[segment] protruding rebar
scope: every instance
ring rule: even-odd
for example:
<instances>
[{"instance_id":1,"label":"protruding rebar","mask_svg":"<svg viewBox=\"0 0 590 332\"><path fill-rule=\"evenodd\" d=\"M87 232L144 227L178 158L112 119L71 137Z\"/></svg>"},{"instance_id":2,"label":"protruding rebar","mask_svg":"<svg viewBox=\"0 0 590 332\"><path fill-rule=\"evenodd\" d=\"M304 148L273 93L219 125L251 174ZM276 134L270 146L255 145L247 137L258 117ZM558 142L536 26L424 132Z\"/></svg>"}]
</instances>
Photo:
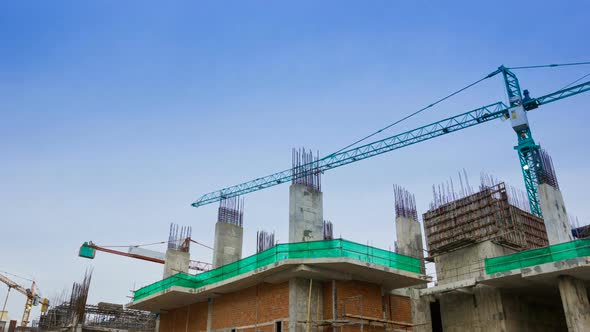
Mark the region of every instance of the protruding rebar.
<instances>
[{"instance_id":1,"label":"protruding rebar","mask_svg":"<svg viewBox=\"0 0 590 332\"><path fill-rule=\"evenodd\" d=\"M469 183L469 178L464 168L463 171L458 173L460 188L456 189L452 178L438 185L433 185L433 200L430 206L430 210L436 209L442 206L474 194L475 192ZM530 207L526 193L522 190L506 184L504 184L506 188L506 194L510 204L526 212L530 212ZM479 192L489 191L504 182L500 180L492 175L482 172L480 175L480 179Z\"/></svg>"},{"instance_id":2,"label":"protruding rebar","mask_svg":"<svg viewBox=\"0 0 590 332\"><path fill-rule=\"evenodd\" d=\"M333 223L330 221L324 220L323 223L323 236L324 240L330 240L334 239L333 234Z\"/></svg>"},{"instance_id":3,"label":"protruding rebar","mask_svg":"<svg viewBox=\"0 0 590 332\"><path fill-rule=\"evenodd\" d=\"M220 201L220 205L218 211L218 221L235 225L243 228L244 199L237 196L235 197L228 198Z\"/></svg>"},{"instance_id":4,"label":"protruding rebar","mask_svg":"<svg viewBox=\"0 0 590 332\"><path fill-rule=\"evenodd\" d=\"M394 192L395 210L396 217L403 217L411 219L416 221L418 220L416 204L415 200L415 196L408 191L404 188L398 185L393 184L393 188Z\"/></svg>"},{"instance_id":5,"label":"protruding rebar","mask_svg":"<svg viewBox=\"0 0 590 332\"><path fill-rule=\"evenodd\" d=\"M274 232L258 231L257 234L257 243L256 247L257 249L257 253L259 253L275 246L275 236Z\"/></svg>"},{"instance_id":6,"label":"protruding rebar","mask_svg":"<svg viewBox=\"0 0 590 332\"><path fill-rule=\"evenodd\" d=\"M319 169L319 151L314 158L312 151L307 152L304 148L292 150L292 184L301 184L321 192L321 172Z\"/></svg>"},{"instance_id":7,"label":"protruding rebar","mask_svg":"<svg viewBox=\"0 0 590 332\"><path fill-rule=\"evenodd\" d=\"M168 249L186 252L190 252L190 240L192 229L190 226L184 226L178 227L180 226L176 224L171 222L168 243Z\"/></svg>"},{"instance_id":8,"label":"protruding rebar","mask_svg":"<svg viewBox=\"0 0 590 332\"><path fill-rule=\"evenodd\" d=\"M559 191L559 186L557 178L551 156L550 156L546 150L540 148L539 152L540 160L540 168L538 174L538 178L540 183L544 183L549 185L553 187Z\"/></svg>"}]
</instances>

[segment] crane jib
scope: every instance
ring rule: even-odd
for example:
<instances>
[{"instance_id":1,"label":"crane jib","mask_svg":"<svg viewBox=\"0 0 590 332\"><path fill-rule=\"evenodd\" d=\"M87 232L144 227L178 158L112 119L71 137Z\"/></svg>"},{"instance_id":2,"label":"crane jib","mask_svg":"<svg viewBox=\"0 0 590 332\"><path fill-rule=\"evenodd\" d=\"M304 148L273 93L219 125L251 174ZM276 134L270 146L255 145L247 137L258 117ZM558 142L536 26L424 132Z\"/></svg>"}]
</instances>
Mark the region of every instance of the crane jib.
<instances>
[{"instance_id":1,"label":"crane jib","mask_svg":"<svg viewBox=\"0 0 590 332\"><path fill-rule=\"evenodd\" d=\"M322 172L398 149L463 129L503 117L508 116L508 106L501 102L497 102L451 117L396 135L361 146L326 156L317 161L312 162L312 169ZM291 169L283 171L206 194L193 203L192 206L198 207L219 201L228 198L264 189L290 181L295 178ZM590 81L562 89L546 95L529 100L524 103L526 109L528 104L542 105L573 96L590 90ZM507 75L512 78L507 87L511 89L518 86L518 82L515 76ZM305 176L306 172L299 172L294 175L298 177Z\"/></svg>"}]
</instances>

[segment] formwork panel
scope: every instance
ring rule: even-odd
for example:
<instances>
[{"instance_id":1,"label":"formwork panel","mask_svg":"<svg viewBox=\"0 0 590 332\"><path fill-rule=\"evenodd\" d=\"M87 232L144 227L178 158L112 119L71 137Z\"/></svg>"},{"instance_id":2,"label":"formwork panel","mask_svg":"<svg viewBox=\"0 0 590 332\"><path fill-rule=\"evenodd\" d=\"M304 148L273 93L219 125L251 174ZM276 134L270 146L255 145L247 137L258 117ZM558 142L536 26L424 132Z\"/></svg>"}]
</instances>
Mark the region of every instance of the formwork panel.
<instances>
[{"instance_id":1,"label":"formwork panel","mask_svg":"<svg viewBox=\"0 0 590 332\"><path fill-rule=\"evenodd\" d=\"M548 245L547 237L543 220L510 204L504 183L488 187L476 193L429 210L423 216L426 239L430 256L453 250L486 240L490 240L518 250L522 250L540 247Z\"/></svg>"}]
</instances>

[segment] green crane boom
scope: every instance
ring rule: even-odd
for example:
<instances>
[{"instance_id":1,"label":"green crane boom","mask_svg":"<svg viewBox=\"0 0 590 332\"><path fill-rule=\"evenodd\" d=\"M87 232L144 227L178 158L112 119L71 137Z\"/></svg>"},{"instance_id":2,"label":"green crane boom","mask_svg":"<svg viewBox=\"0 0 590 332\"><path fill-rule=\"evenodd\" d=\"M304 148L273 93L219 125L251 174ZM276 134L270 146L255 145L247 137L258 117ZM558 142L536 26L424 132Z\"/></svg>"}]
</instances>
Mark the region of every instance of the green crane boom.
<instances>
[{"instance_id":1,"label":"green crane boom","mask_svg":"<svg viewBox=\"0 0 590 332\"><path fill-rule=\"evenodd\" d=\"M519 110L523 113L545 104L573 96L590 90L590 81L556 91L552 93L536 98L529 98L526 92L523 101L517 77L508 68L501 66L498 70L490 74L488 78L499 73L503 74L510 103L510 107L501 102L494 103L408 131L360 146L329 155L307 165L303 165L301 169L312 170L322 172L375 156L480 124L499 118L513 119ZM538 159L539 146L534 143L525 115L524 124L517 127L513 123L513 127L517 133L518 139L518 145L514 148L518 150L532 213L541 216L537 192L538 180L537 173L541 171ZM291 181L296 177L306 176L305 172L299 172L293 173L291 168L283 171L209 193L202 196L196 201L191 206L198 207L228 198L260 190Z\"/></svg>"}]
</instances>

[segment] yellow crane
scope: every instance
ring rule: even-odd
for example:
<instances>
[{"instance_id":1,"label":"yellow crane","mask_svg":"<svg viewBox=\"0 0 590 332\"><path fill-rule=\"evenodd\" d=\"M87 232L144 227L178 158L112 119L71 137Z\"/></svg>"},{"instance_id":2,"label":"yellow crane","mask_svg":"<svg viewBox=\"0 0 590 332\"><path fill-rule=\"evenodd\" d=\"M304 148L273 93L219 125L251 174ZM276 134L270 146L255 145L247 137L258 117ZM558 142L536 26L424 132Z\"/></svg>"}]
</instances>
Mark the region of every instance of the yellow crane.
<instances>
[{"instance_id":1,"label":"yellow crane","mask_svg":"<svg viewBox=\"0 0 590 332\"><path fill-rule=\"evenodd\" d=\"M25 327L29 325L29 320L32 307L42 303L42 312L46 311L49 305L49 301L45 298L41 301L40 296L36 292L36 284L33 280L32 283L31 288L26 289L22 286L8 278L8 277L0 273L0 282L5 283L8 287L8 291L3 307L2 311L6 311L5 310L9 295L11 290L14 289L27 297L23 314L21 321L21 326Z\"/></svg>"}]
</instances>

